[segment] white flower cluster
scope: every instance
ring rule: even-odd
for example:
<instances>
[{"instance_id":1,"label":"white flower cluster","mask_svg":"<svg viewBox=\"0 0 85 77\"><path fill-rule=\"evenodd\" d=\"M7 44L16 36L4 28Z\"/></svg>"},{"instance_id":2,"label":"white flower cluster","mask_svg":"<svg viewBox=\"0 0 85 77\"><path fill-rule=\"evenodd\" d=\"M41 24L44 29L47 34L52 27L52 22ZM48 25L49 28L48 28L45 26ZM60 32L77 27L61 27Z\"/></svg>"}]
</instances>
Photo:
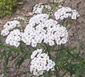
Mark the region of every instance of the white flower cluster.
<instances>
[{"instance_id":1,"label":"white flower cluster","mask_svg":"<svg viewBox=\"0 0 85 77\"><path fill-rule=\"evenodd\" d=\"M20 27L21 26L19 21L15 20L11 21L9 21L4 25L4 29L1 31L1 35L5 36L9 34L9 31L16 27Z\"/></svg>"},{"instance_id":2,"label":"white flower cluster","mask_svg":"<svg viewBox=\"0 0 85 77\"><path fill-rule=\"evenodd\" d=\"M52 19L47 20L43 25L43 28L46 32L43 37L44 37L44 43L49 44L51 46L52 46L56 43L58 45L65 44L68 40L67 41L68 35L68 33L65 27L61 26L58 24L57 23L57 22Z\"/></svg>"},{"instance_id":3,"label":"white flower cluster","mask_svg":"<svg viewBox=\"0 0 85 77\"><path fill-rule=\"evenodd\" d=\"M47 19L50 17L46 14L38 14L34 16L29 20L29 23L24 30L24 32L20 33L21 32L17 29L14 30L8 35L9 32L11 30L16 27L19 27L20 26L20 22L15 20L14 21L10 21L5 24L4 27L6 29L2 30L1 34L4 36L9 35L7 36L9 37L7 37L6 42L6 44L8 44L12 46L18 47L20 43L19 42L19 41L23 41L26 45L31 45L32 47L36 47L38 43L42 43L42 42L51 45L49 46L53 46L56 42L57 45L65 44L68 40L67 41L68 33L65 27L59 25L58 22L52 19ZM7 31L4 31L5 30Z\"/></svg>"},{"instance_id":4,"label":"white flower cluster","mask_svg":"<svg viewBox=\"0 0 85 77\"><path fill-rule=\"evenodd\" d=\"M51 7L49 5L40 3L38 4L36 4L33 8L33 13L40 14L38 13L42 13L44 8L49 9L47 10L51 10Z\"/></svg>"},{"instance_id":5,"label":"white flower cluster","mask_svg":"<svg viewBox=\"0 0 85 77\"><path fill-rule=\"evenodd\" d=\"M66 18L71 17L71 19L75 19L80 16L78 12L75 10L73 10L69 7L63 7L59 9L54 13L54 15L56 20L60 20L58 19L62 20Z\"/></svg>"},{"instance_id":6,"label":"white flower cluster","mask_svg":"<svg viewBox=\"0 0 85 77\"><path fill-rule=\"evenodd\" d=\"M21 40L21 35L20 30L16 29L12 31L11 31L9 35L7 37L5 41L7 45L8 44L12 46L18 47L20 45L19 41Z\"/></svg>"},{"instance_id":7,"label":"white flower cluster","mask_svg":"<svg viewBox=\"0 0 85 77\"><path fill-rule=\"evenodd\" d=\"M31 63L30 68L30 72L34 74L32 75L40 76L38 75L43 75L44 71L49 71L49 70L53 71L54 69L55 63L51 60L50 60L48 55L46 53L42 53L42 49L38 49L36 50L32 53L31 58L32 62L31 60L30 65Z\"/></svg>"},{"instance_id":8,"label":"white flower cluster","mask_svg":"<svg viewBox=\"0 0 85 77\"><path fill-rule=\"evenodd\" d=\"M26 45L31 45L32 47L36 47L38 43L44 42L45 43L51 45L49 46L53 46L55 43L55 41L57 45L65 44L67 41L68 33L65 27L59 25L58 22L52 19L48 19L48 15L44 14L40 14L38 15L37 15L33 17L29 20L29 23L26 27L24 31L24 33L22 33L22 40L25 44L26 42Z\"/></svg>"},{"instance_id":9,"label":"white flower cluster","mask_svg":"<svg viewBox=\"0 0 85 77\"><path fill-rule=\"evenodd\" d=\"M19 42L21 40L21 33L20 33L20 30L17 29L14 29L14 28L16 28L16 27L20 27L21 25L20 25L20 22L16 20L13 20L13 21L9 21L4 25L4 29L1 31L1 35L3 35L3 36L7 36L7 38L6 39L5 42L7 44L11 45L12 46L18 47L20 44ZM13 32L12 29L14 29ZM11 31L11 32L10 31ZM9 34L9 35L8 34ZM7 35L8 35L8 36Z\"/></svg>"},{"instance_id":10,"label":"white flower cluster","mask_svg":"<svg viewBox=\"0 0 85 77\"><path fill-rule=\"evenodd\" d=\"M35 15L32 17L31 18L29 21L29 24L33 24L31 25L35 26L35 24L39 24L45 22L47 19L48 21L49 16L46 14L39 14Z\"/></svg>"},{"instance_id":11,"label":"white flower cluster","mask_svg":"<svg viewBox=\"0 0 85 77\"><path fill-rule=\"evenodd\" d=\"M26 45L31 45L32 47L36 47L37 43L41 43L42 41L42 35L40 35L40 31L35 29L35 26L41 23L43 23L48 19L48 15L46 14L40 14L33 16L29 21L29 23L26 27L24 31L21 36L22 36L22 40L25 44L26 42ZM42 29L41 32L42 34Z\"/></svg>"},{"instance_id":12,"label":"white flower cluster","mask_svg":"<svg viewBox=\"0 0 85 77\"><path fill-rule=\"evenodd\" d=\"M43 3L38 3L40 4L36 4L33 8L33 13L42 13L42 11L44 7L42 4Z\"/></svg>"}]
</instances>

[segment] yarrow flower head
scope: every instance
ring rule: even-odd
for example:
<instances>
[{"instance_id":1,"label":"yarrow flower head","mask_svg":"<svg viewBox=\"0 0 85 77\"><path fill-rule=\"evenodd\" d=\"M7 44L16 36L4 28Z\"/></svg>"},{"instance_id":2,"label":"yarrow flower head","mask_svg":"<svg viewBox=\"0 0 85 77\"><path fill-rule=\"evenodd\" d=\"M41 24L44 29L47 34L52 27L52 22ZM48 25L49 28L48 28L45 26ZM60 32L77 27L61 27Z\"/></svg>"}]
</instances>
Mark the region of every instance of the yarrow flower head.
<instances>
[{"instance_id":1,"label":"yarrow flower head","mask_svg":"<svg viewBox=\"0 0 85 77\"><path fill-rule=\"evenodd\" d=\"M38 43L42 43L42 42L51 45L49 46L53 46L56 42L57 45L65 44L67 41L68 33L65 27L59 25L58 22L52 19L48 19L48 17L47 14L40 14L38 15L37 15L31 18L28 25L26 27L24 31L24 33L22 33L22 40L25 44L26 42L26 45L31 45L32 47L36 47ZM42 17L42 19L40 19L38 18ZM43 17L46 16L47 16L47 17ZM36 19L37 17L38 19ZM33 21L34 20L36 21Z\"/></svg>"},{"instance_id":2,"label":"yarrow flower head","mask_svg":"<svg viewBox=\"0 0 85 77\"><path fill-rule=\"evenodd\" d=\"M35 15L32 17L31 18L29 21L29 24L32 24L34 26L37 24L39 24L44 22L50 17L46 14L38 14L36 15Z\"/></svg>"},{"instance_id":3,"label":"yarrow flower head","mask_svg":"<svg viewBox=\"0 0 85 77\"><path fill-rule=\"evenodd\" d=\"M1 32L1 35L5 36L9 34L9 30L6 28L7 29L3 29Z\"/></svg>"},{"instance_id":4,"label":"yarrow flower head","mask_svg":"<svg viewBox=\"0 0 85 77\"><path fill-rule=\"evenodd\" d=\"M21 40L21 35L20 30L16 29L12 31L11 31L9 35L7 37L5 41L7 45L8 44L12 46L18 47L20 45L19 41Z\"/></svg>"},{"instance_id":5,"label":"yarrow flower head","mask_svg":"<svg viewBox=\"0 0 85 77\"><path fill-rule=\"evenodd\" d=\"M15 20L11 21L9 21L4 25L4 29L1 31L1 35L5 36L9 34L9 31L15 28L16 27L20 27L21 26L19 21Z\"/></svg>"},{"instance_id":6,"label":"yarrow flower head","mask_svg":"<svg viewBox=\"0 0 85 77\"><path fill-rule=\"evenodd\" d=\"M44 43L49 44L51 46L52 46L56 43L58 45L65 44L67 41L68 36L68 32L67 32L66 28L58 24L57 23L57 22L52 19L50 19L46 21L43 25L46 25L44 26L46 29L46 33L44 37ZM54 44L54 42L55 42L55 43Z\"/></svg>"},{"instance_id":7,"label":"yarrow flower head","mask_svg":"<svg viewBox=\"0 0 85 77\"><path fill-rule=\"evenodd\" d=\"M59 9L54 13L54 15L56 20L60 20L58 19L62 20L66 18L71 17L71 19L78 19L76 18L80 16L78 12L75 10L73 10L69 7L63 7Z\"/></svg>"},{"instance_id":8,"label":"yarrow flower head","mask_svg":"<svg viewBox=\"0 0 85 77\"><path fill-rule=\"evenodd\" d=\"M51 46L55 45L55 44L59 45L64 44L69 40L67 40L68 36L68 33L65 27L62 26L58 24L58 22L52 19L47 19L50 17L46 14L36 14L38 15L34 15L29 21L29 22L24 30L25 31L21 33L19 30L18 32L18 28L16 32L16 28L13 32L11 30L16 27L19 27L20 26L20 22L15 20L13 21L7 22L4 27L6 29L2 30L1 34L4 36L8 35L7 39L6 40L6 44L10 44L12 46L16 46L13 44L13 45L9 42L11 42L10 39L12 40L12 44L13 42L16 43L13 41L17 41L17 46L16 47L20 46L19 45L19 42L18 41L22 41L27 45L31 45L32 47L36 47L37 45L38 44L44 42L42 43L49 44ZM11 37L15 37L19 39L13 40L15 39ZM13 36L12 33L14 33L14 35L17 31L17 34ZM19 34L21 35L17 36L17 35L19 31ZM9 32L10 30L11 32L11 33Z\"/></svg>"},{"instance_id":9,"label":"yarrow flower head","mask_svg":"<svg viewBox=\"0 0 85 77\"><path fill-rule=\"evenodd\" d=\"M36 4L33 8L33 13L38 14L42 13L43 11L43 9L51 10L51 7L49 5L40 3L38 4Z\"/></svg>"},{"instance_id":10,"label":"yarrow flower head","mask_svg":"<svg viewBox=\"0 0 85 77\"><path fill-rule=\"evenodd\" d=\"M20 27L21 26L19 21L15 20L11 21L8 21L4 26L4 28L8 28L6 29L10 30L16 27Z\"/></svg>"},{"instance_id":11,"label":"yarrow flower head","mask_svg":"<svg viewBox=\"0 0 85 77\"><path fill-rule=\"evenodd\" d=\"M49 56L45 53L42 53L42 49L38 49L34 51L31 56L31 60L30 65L31 63L30 68L30 72L34 74L33 75L39 76L40 75L44 75L42 74L46 71L50 71L49 70L53 71L55 64L50 58L49 60Z\"/></svg>"},{"instance_id":12,"label":"yarrow flower head","mask_svg":"<svg viewBox=\"0 0 85 77\"><path fill-rule=\"evenodd\" d=\"M20 22L16 20L13 20L13 21L9 21L4 25L4 29L1 31L1 35L3 35L3 36L7 36L7 38L6 38L5 43L11 45L12 46L18 47L21 44L18 42L21 41L21 33L19 29L14 29L14 28L16 28L16 27L21 27ZM13 30L14 29L14 30ZM7 36L8 35L8 36Z\"/></svg>"}]
</instances>

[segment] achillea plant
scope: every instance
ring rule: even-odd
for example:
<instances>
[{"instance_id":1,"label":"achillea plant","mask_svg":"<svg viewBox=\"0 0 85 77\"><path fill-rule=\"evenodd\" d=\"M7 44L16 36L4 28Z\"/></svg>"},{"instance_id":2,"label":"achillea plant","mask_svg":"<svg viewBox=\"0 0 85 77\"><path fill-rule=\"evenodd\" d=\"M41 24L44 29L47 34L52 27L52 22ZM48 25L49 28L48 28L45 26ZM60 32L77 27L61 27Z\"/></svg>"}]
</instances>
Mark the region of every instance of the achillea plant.
<instances>
[{"instance_id":1,"label":"achillea plant","mask_svg":"<svg viewBox=\"0 0 85 77\"><path fill-rule=\"evenodd\" d=\"M30 72L33 73L33 76L39 76L43 75L43 77L51 77L52 74L57 77L62 77L66 74L68 73L70 77L74 76L77 77L83 77L84 71L85 71L83 67L85 66L85 61L80 57L81 41L79 45L79 49L76 53L76 48L71 48L71 47L68 42L68 30L63 26L58 23L59 18L61 20L71 17L73 19L75 19L80 16L77 11L70 9L72 8L67 7L63 7L59 9L54 13L55 19L49 18L49 14L47 14L39 12L37 13L39 14L35 15L29 19L29 21L25 28L26 29L21 28L20 22L17 20L9 21L4 25L4 29L1 31L1 35L6 37L5 43L8 45L4 45L2 41L0 41L0 48L4 48L4 49L1 53L0 51L0 56L1 60L3 58L5 62L4 63L4 74L6 77L6 73L7 65L10 59L12 59L14 64L19 67L23 63L25 59L30 59L30 62L28 62L30 65ZM76 63L73 63L74 58L76 61ZM52 53L55 53L54 57L53 55L52 57ZM60 73L62 70L63 74ZM21 19L24 21L25 21L25 19ZM15 54L14 56L11 54ZM58 11L61 10L62 12ZM0 38L2 38L1 36ZM82 57L84 57L83 55Z\"/></svg>"}]
</instances>

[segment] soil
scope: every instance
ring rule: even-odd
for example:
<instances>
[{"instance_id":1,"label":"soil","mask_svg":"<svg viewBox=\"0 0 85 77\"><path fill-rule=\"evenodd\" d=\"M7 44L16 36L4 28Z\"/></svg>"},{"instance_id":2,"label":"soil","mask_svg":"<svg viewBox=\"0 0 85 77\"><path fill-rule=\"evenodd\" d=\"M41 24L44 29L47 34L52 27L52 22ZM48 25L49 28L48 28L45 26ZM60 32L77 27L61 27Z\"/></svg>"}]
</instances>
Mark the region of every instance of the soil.
<instances>
[{"instance_id":1,"label":"soil","mask_svg":"<svg viewBox=\"0 0 85 77\"><path fill-rule=\"evenodd\" d=\"M70 43L72 46L73 47L78 47L78 45L82 37L82 35L83 37L84 35L82 44L82 48L81 52L83 56L85 54L84 50L85 52L85 0L58 0L62 6L71 7L69 8L75 9L79 12L80 16L76 21L71 20L70 22L71 28L69 31L69 39ZM32 11L32 7L37 3L41 3L39 2L44 3L48 3L49 0L24 0L24 4L17 7L19 8L13 13L11 17L5 17L1 19L0 20L0 29L1 31L3 26L8 20L12 20L14 17L19 16L30 17L30 14L28 14ZM9 63L7 71L8 75L8 77L30 77L29 73L27 73L29 68L29 66L27 70L26 68L27 68L26 66L28 61L29 62L27 59L22 65L20 69L15 69L14 67L10 66L11 62ZM0 63L0 75L4 74L3 73L2 69L3 67L3 60L1 60Z\"/></svg>"}]
</instances>

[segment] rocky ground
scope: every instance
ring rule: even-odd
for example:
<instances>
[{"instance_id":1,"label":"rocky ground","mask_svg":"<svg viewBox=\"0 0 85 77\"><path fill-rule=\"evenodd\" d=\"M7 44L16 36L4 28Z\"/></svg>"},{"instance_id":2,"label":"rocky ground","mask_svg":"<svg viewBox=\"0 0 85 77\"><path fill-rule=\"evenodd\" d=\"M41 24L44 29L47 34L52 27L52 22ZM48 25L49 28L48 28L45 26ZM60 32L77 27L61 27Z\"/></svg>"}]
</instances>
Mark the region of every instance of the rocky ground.
<instances>
[{"instance_id":1,"label":"rocky ground","mask_svg":"<svg viewBox=\"0 0 85 77\"><path fill-rule=\"evenodd\" d=\"M75 9L79 12L80 16L76 21L71 20L70 22L71 28L69 31L69 39L70 43L73 47L76 46L77 47L79 43L79 41L80 41L82 36L84 36L82 46L82 50L81 51L82 55L85 55L85 51L84 53L85 49L85 0L58 0L61 4L63 6L72 7L70 8ZM17 7L19 8L13 13L11 17L5 17L1 19L0 20L0 29L1 31L3 26L8 20L12 20L14 17L19 16L29 17L31 15L29 14L32 10L32 7L37 3L41 3L39 2L44 3L48 3L49 0L25 0L24 4ZM11 61L9 64L7 72L8 73L8 77L29 77L31 76L27 73L28 71L29 70L25 68L26 64L27 61L23 63L23 64L19 70L14 69L14 67L10 67L10 65ZM0 61L0 75L4 73L3 72L1 69L2 69L3 61Z\"/></svg>"}]
</instances>

